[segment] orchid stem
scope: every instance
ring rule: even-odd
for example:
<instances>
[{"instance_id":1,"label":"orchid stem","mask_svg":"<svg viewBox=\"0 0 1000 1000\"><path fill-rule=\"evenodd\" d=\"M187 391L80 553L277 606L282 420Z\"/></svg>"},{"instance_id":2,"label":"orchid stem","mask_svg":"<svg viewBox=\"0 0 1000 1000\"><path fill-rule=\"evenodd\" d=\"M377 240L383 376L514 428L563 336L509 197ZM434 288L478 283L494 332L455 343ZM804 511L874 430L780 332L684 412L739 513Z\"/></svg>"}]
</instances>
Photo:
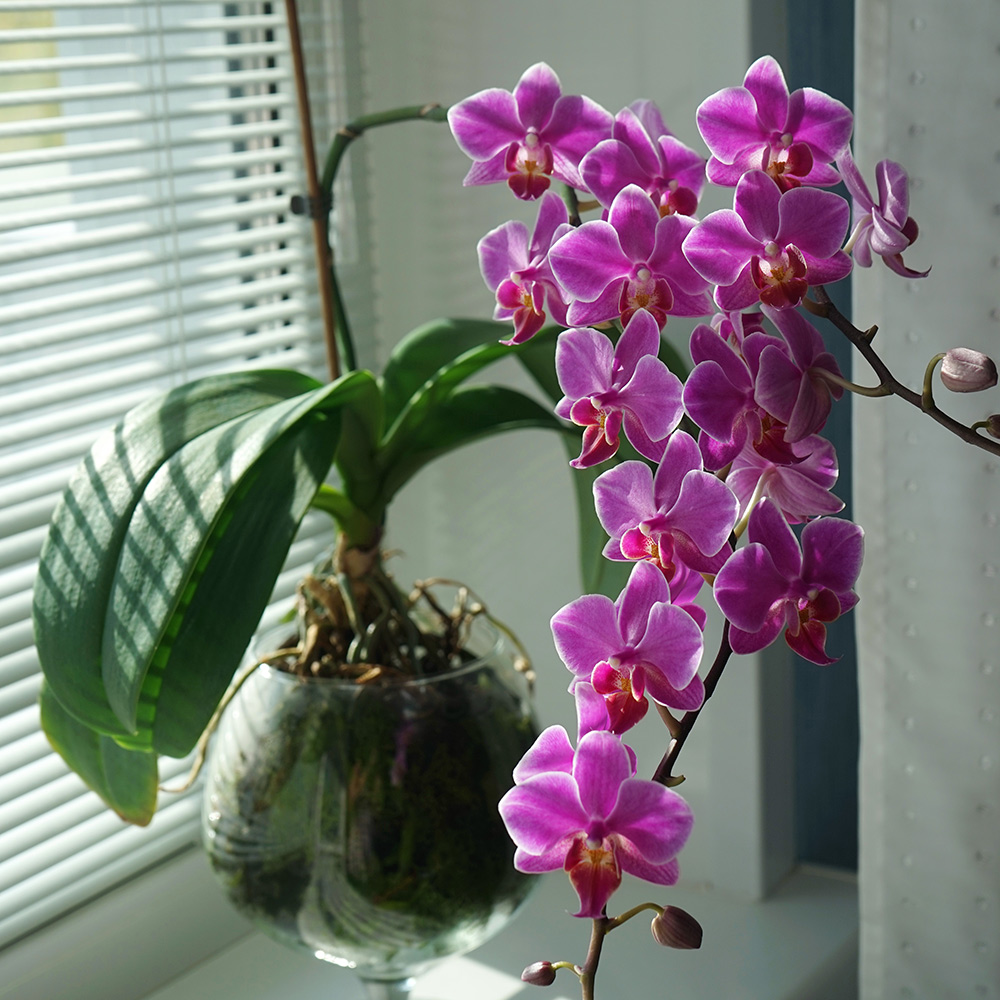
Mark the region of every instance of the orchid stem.
<instances>
[{"instance_id":1,"label":"orchid stem","mask_svg":"<svg viewBox=\"0 0 1000 1000\"><path fill-rule=\"evenodd\" d=\"M850 392L867 397L880 397L894 394L892 388L884 384L873 386L863 386L845 379L826 369L816 367L809 369L809 373L822 378L830 383L841 387Z\"/></svg>"},{"instance_id":2,"label":"orchid stem","mask_svg":"<svg viewBox=\"0 0 1000 1000\"><path fill-rule=\"evenodd\" d=\"M614 918L610 918L606 933L608 933L626 922L646 910L651 910L659 915L663 915L663 907L650 902L646 902L635 906Z\"/></svg>"},{"instance_id":3,"label":"orchid stem","mask_svg":"<svg viewBox=\"0 0 1000 1000\"><path fill-rule=\"evenodd\" d=\"M590 943L587 956L584 965L578 969L581 986L581 994L582 1000L595 1000L595 980L605 937L609 929L610 919L606 916L593 919Z\"/></svg>"},{"instance_id":4,"label":"orchid stem","mask_svg":"<svg viewBox=\"0 0 1000 1000\"><path fill-rule=\"evenodd\" d=\"M733 652L729 639L730 623L727 618L723 626L719 650L704 683L705 691L704 700L701 708L686 712L679 721L677 735L672 739L668 749L653 775L651 779L669 787L679 784L683 780L683 776L674 776L672 772L680 753L704 706L712 695Z\"/></svg>"},{"instance_id":5,"label":"orchid stem","mask_svg":"<svg viewBox=\"0 0 1000 1000\"><path fill-rule=\"evenodd\" d=\"M964 424L942 411L932 401L929 408L925 404L924 394L916 392L897 380L871 345L875 330L860 331L837 309L822 286L818 284L813 290L818 301L804 300L810 312L825 316L835 327L843 333L869 363L880 380L880 384L888 388L890 393L899 397L921 410L946 429L968 443L1000 457L1000 440L991 440L981 435L972 427Z\"/></svg>"},{"instance_id":6,"label":"orchid stem","mask_svg":"<svg viewBox=\"0 0 1000 1000\"><path fill-rule=\"evenodd\" d=\"M570 184L563 184L563 199L567 207L568 219L569 223L575 227L581 226L580 208L577 191Z\"/></svg>"},{"instance_id":7,"label":"orchid stem","mask_svg":"<svg viewBox=\"0 0 1000 1000\"><path fill-rule=\"evenodd\" d=\"M944 358L945 354L943 352L935 355L929 362L925 370L922 389L921 400L922 409L926 412L936 409L933 398L933 373L937 366Z\"/></svg>"},{"instance_id":8,"label":"orchid stem","mask_svg":"<svg viewBox=\"0 0 1000 1000\"><path fill-rule=\"evenodd\" d=\"M330 215L333 205L333 188L342 159L351 143L371 128L410 120L445 121L447 109L434 103L417 106L409 106L360 116L339 129L330 144L319 183L318 195L313 204L313 212L320 220L326 247L330 246ZM335 316L335 338L343 366L348 372L357 368L356 352L345 307L336 274L332 250L328 254L329 266L326 272L328 288L332 297Z\"/></svg>"},{"instance_id":9,"label":"orchid stem","mask_svg":"<svg viewBox=\"0 0 1000 1000\"><path fill-rule=\"evenodd\" d=\"M746 530L751 513L764 495L765 481L763 474L758 481L748 502L744 513L737 524L734 526L732 534L732 542L734 545Z\"/></svg>"}]
</instances>

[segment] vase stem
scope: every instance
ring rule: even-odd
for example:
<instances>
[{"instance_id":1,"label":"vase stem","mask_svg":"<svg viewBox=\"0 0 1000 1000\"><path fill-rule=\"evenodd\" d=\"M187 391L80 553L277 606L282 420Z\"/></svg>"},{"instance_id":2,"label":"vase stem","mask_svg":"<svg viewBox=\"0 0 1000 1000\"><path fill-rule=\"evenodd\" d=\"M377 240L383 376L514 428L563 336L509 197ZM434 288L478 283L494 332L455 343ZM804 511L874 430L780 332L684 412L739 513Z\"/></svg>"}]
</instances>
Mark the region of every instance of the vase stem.
<instances>
[{"instance_id":1,"label":"vase stem","mask_svg":"<svg viewBox=\"0 0 1000 1000\"><path fill-rule=\"evenodd\" d=\"M362 979L366 992L367 1000L404 1000L409 997L416 981L413 977L406 977L398 980L378 980Z\"/></svg>"}]
</instances>

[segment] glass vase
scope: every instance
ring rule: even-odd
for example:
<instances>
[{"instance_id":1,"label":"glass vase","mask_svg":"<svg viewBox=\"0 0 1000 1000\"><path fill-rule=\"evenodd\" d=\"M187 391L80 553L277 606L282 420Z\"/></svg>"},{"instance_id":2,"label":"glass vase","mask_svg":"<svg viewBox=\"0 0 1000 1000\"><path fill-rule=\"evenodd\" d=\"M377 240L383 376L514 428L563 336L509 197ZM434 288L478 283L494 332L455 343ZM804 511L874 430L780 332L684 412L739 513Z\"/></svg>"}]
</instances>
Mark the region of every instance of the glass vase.
<instances>
[{"instance_id":1,"label":"glass vase","mask_svg":"<svg viewBox=\"0 0 1000 1000\"><path fill-rule=\"evenodd\" d=\"M314 956L356 970L374 997L404 996L415 977L436 959L474 949L508 922L528 894L532 879L513 870L513 848L496 807L511 782L512 769L538 734L525 677L515 669L497 630L480 620L468 645L469 661L443 674L371 684L328 678L303 678L268 665L260 666L242 686L220 720L208 762L203 811L203 843L213 871L235 906L271 937ZM264 635L248 656L279 647L289 628Z\"/></svg>"}]
</instances>

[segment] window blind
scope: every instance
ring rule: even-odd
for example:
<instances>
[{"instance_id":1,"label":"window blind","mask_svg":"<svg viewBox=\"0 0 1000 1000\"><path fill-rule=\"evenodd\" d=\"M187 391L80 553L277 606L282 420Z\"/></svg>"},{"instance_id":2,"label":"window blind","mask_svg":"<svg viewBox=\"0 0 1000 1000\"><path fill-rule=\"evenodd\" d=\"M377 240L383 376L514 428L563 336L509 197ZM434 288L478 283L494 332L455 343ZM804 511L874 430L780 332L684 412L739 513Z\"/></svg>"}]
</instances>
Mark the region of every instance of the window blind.
<instances>
[{"instance_id":1,"label":"window blind","mask_svg":"<svg viewBox=\"0 0 1000 1000\"><path fill-rule=\"evenodd\" d=\"M149 394L209 373L257 366L298 368L322 376L323 356L308 223L288 213L290 195L301 191L298 129L282 5L250 0L211 3L200 0L0 0L0 326L0 947L193 842L197 834L198 795L161 796L161 808L148 829L126 828L54 755L40 730L36 702L40 680L30 624L31 586L47 522L73 467L99 433ZM328 522L307 519L276 589L270 619L284 609L303 567L314 561ZM161 783L177 786L188 761L162 761Z\"/></svg>"}]
</instances>

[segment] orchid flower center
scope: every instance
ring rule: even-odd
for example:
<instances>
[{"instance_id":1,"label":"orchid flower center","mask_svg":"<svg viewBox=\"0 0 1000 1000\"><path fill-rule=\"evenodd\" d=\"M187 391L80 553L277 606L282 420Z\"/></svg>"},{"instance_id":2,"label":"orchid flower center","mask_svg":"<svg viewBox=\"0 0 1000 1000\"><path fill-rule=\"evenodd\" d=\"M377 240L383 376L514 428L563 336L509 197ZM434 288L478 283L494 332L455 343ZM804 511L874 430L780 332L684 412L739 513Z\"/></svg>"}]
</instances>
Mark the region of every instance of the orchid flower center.
<instances>
[{"instance_id":1,"label":"orchid flower center","mask_svg":"<svg viewBox=\"0 0 1000 1000\"><path fill-rule=\"evenodd\" d=\"M612 657L607 661L596 665L589 680L596 691L612 703L618 702L616 711L620 714L623 709L622 700L639 702L644 699L646 674L644 668L628 662L623 666L618 657ZM608 704L609 712L613 712L612 704Z\"/></svg>"},{"instance_id":2,"label":"orchid flower center","mask_svg":"<svg viewBox=\"0 0 1000 1000\"><path fill-rule=\"evenodd\" d=\"M527 310L533 313L540 313L536 306L535 296L537 291L535 282L525 282L522 276L516 273L512 273L509 278L499 285L496 292L496 298L499 305L506 309L517 310Z\"/></svg>"},{"instance_id":3,"label":"orchid flower center","mask_svg":"<svg viewBox=\"0 0 1000 1000\"><path fill-rule=\"evenodd\" d=\"M619 311L622 324L626 325L635 313L640 310L645 310L651 314L661 329L667 321L667 314L673 305L673 294L665 278L655 278L648 266L642 264L635 269L632 278L623 284L619 300Z\"/></svg>"},{"instance_id":4,"label":"orchid flower center","mask_svg":"<svg viewBox=\"0 0 1000 1000\"><path fill-rule=\"evenodd\" d=\"M806 261L800 250L793 244L789 244L783 249L773 240L764 245L762 255L755 255L751 260L751 276L760 293L761 301L776 308L785 308L799 304L808 287L806 276Z\"/></svg>"},{"instance_id":5,"label":"orchid flower center","mask_svg":"<svg viewBox=\"0 0 1000 1000\"><path fill-rule=\"evenodd\" d=\"M787 132L773 137L768 148L764 170L776 183L784 191L800 186L804 177L812 171L814 159L809 144L802 142L795 142L792 134Z\"/></svg>"},{"instance_id":6,"label":"orchid flower center","mask_svg":"<svg viewBox=\"0 0 1000 1000\"><path fill-rule=\"evenodd\" d=\"M687 215L693 215L697 209L698 199L696 194L690 189L681 185L677 179L673 178L668 179L658 178L647 190L657 208L661 218L674 214Z\"/></svg>"},{"instance_id":7,"label":"orchid flower center","mask_svg":"<svg viewBox=\"0 0 1000 1000\"><path fill-rule=\"evenodd\" d=\"M547 143L543 143L535 131L529 131L521 142L512 142L505 156L505 167L508 173L507 183L517 197L530 200L539 198L550 186L554 162L551 146Z\"/></svg>"}]
</instances>

